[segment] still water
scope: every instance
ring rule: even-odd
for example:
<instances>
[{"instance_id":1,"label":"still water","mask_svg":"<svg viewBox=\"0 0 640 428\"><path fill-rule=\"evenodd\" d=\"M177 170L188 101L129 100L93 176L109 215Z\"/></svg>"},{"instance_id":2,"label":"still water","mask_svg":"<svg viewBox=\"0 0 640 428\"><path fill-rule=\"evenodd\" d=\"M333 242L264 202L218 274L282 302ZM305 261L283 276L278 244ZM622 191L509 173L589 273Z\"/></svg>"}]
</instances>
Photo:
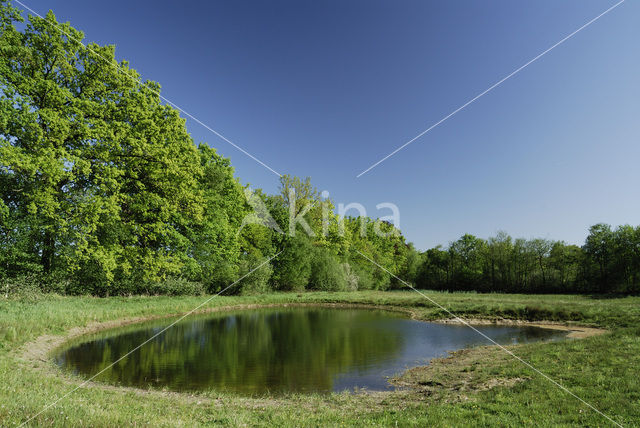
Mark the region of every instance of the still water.
<instances>
[{"instance_id":1,"label":"still water","mask_svg":"<svg viewBox=\"0 0 640 428\"><path fill-rule=\"evenodd\" d=\"M359 388L374 390L390 389L386 379L414 366L427 364L430 359L444 356L450 351L489 342L468 327L415 321L393 312L378 310L300 307L257 309L211 314L186 318L98 376L95 380L128 386L165 388L178 391L213 390L252 394L295 392L323 392ZM134 325L82 338L68 346L55 357L61 367L81 376L89 377L102 370L170 324L171 320L164 320ZM562 338L565 332L534 327L480 326L479 330L501 344L521 343Z\"/></svg>"}]
</instances>

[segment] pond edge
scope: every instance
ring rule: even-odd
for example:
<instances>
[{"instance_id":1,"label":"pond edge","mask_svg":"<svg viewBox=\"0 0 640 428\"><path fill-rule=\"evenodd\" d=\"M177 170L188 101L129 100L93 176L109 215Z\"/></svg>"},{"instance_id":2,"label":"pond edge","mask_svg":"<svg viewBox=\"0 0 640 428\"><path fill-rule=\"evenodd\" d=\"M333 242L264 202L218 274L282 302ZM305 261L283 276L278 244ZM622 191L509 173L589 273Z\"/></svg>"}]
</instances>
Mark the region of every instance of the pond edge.
<instances>
[{"instance_id":1,"label":"pond edge","mask_svg":"<svg viewBox=\"0 0 640 428\"><path fill-rule=\"evenodd\" d=\"M213 307L195 311L188 315L200 315L210 313L252 309L286 307L315 307L353 309L372 309L401 313L413 320L443 324L474 325L497 325L528 326L568 331L567 338L580 339L610 332L609 330L552 321L530 321L499 318L495 319L481 318L468 318L430 319L421 317L412 309L400 306L353 303L303 302L299 303L242 304ZM183 312L117 319L117 320L92 322L84 326L73 327L62 334L55 335L51 334L42 335L18 348L15 352L20 360L31 364L33 369L60 376L72 384L83 383L82 378L66 373L53 362L53 355L70 341L86 335L148 321L173 318L186 314ZM89 381L84 384L88 386L94 386L109 390L135 391L143 393L156 392L164 394L194 395L185 393L111 385L106 383ZM454 353L448 358L456 358Z\"/></svg>"}]
</instances>

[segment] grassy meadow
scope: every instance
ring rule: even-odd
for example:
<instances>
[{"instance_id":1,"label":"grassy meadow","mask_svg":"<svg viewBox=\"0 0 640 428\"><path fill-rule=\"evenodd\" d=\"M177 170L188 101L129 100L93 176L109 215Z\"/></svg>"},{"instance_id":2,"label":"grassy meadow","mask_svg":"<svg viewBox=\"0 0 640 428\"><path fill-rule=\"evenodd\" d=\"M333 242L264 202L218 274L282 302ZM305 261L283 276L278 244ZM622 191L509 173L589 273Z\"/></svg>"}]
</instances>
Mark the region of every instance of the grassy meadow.
<instances>
[{"instance_id":1,"label":"grassy meadow","mask_svg":"<svg viewBox=\"0 0 640 428\"><path fill-rule=\"evenodd\" d=\"M195 425L252 426L332 426L373 425L386 426L465 425L612 426L611 422L498 348L488 346L455 352L449 358L432 361L430 366L411 369L392 381L403 388L394 391L247 397L212 391L194 394L115 387L93 382L79 388L29 422L32 426L191 426ZM622 425L640 425L640 378L636 370L640 365L640 297L608 298L567 295L537 295L454 293L428 292L429 297L458 314L475 319L545 320L608 329L606 334L551 343L510 346L510 350ZM17 426L40 412L45 406L76 388L83 380L63 373L47 357L52 347L71 335L128 320L172 315L187 312L208 297L68 297L56 295L23 296L0 298L0 426ZM235 297L216 296L203 310L237 305L303 303L328 303L390 306L411 312L418 319L433 320L450 317L416 292L311 293L307 292Z\"/></svg>"}]
</instances>

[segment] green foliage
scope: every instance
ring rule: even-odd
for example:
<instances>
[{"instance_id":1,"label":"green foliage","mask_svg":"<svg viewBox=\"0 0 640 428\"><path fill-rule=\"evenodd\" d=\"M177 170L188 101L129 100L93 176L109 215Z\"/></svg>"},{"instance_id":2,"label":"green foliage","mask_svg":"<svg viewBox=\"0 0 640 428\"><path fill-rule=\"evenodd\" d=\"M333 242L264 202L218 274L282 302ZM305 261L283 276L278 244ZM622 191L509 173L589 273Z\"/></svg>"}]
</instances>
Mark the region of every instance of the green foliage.
<instances>
[{"instance_id":1,"label":"green foliage","mask_svg":"<svg viewBox=\"0 0 640 428\"><path fill-rule=\"evenodd\" d=\"M423 253L423 261L416 278L418 287L445 290L462 290L542 293L638 293L640 289L640 227L620 226L614 230L607 224L599 224L592 227L583 247L540 239L513 239L503 231L486 241L467 235L452 243L446 252L438 246Z\"/></svg>"},{"instance_id":2,"label":"green foliage","mask_svg":"<svg viewBox=\"0 0 640 428\"><path fill-rule=\"evenodd\" d=\"M359 282L360 278L357 276L352 267L349 263L344 263L341 265L344 272L345 283L346 287L346 291L354 291L358 290Z\"/></svg>"},{"instance_id":3,"label":"green foliage","mask_svg":"<svg viewBox=\"0 0 640 428\"><path fill-rule=\"evenodd\" d=\"M389 280L388 275L385 279L378 271L377 267L361 257L359 259L354 257L349 264L351 273L355 279L355 288L359 290L372 290L376 289L376 286L380 284L386 284ZM376 278L379 278L382 277L382 281L376 281ZM373 275L377 273L377 276Z\"/></svg>"},{"instance_id":4,"label":"green foliage","mask_svg":"<svg viewBox=\"0 0 640 428\"><path fill-rule=\"evenodd\" d=\"M415 276L415 260L407 263L404 239L391 225L365 218L366 236L358 237L350 219L348 237L340 233L342 225L331 200L323 198L307 179L283 175L279 195L267 195L258 189L253 193L284 234L260 224L242 222L253 209L229 162L204 143L196 147L176 109L161 103L158 83L139 81L140 75L125 62L116 62L114 46L82 45L83 34L67 23L59 24L51 11L45 18L30 16L24 26L19 11L3 1L0 5L0 255L0 279L30 275L40 278L40 289L72 294L125 295L134 293L175 294L220 291L261 262L280 253L280 257L241 281L241 292L264 292L273 288L281 290L368 288L381 289L392 287L392 276L368 265L358 252L365 253L395 274ZM377 231L390 233L389 238L380 237Z\"/></svg>"},{"instance_id":5,"label":"green foliage","mask_svg":"<svg viewBox=\"0 0 640 428\"><path fill-rule=\"evenodd\" d=\"M191 282L181 278L169 278L161 282L150 282L137 291L137 292L142 294L178 296L183 295L202 295L206 291L202 284L197 282Z\"/></svg>"},{"instance_id":6,"label":"green foliage","mask_svg":"<svg viewBox=\"0 0 640 428\"><path fill-rule=\"evenodd\" d=\"M270 263L267 263L267 259L258 255L257 253L251 253L241 257L240 268L241 279L234 289L228 291L232 294L238 293L245 294L258 294L267 292L271 289L269 282L273 273L273 269Z\"/></svg>"},{"instance_id":7,"label":"green foliage","mask_svg":"<svg viewBox=\"0 0 640 428\"><path fill-rule=\"evenodd\" d=\"M240 183L234 176L229 160L217 154L215 150L202 144L198 148L202 173L199 178L198 191L203 201L203 212L201 221L197 218L186 223L184 234L189 239L188 252L191 256L184 270L190 279L203 282L209 291L218 291L235 279L238 275L241 241L238 233L243 217L249 212Z\"/></svg>"},{"instance_id":8,"label":"green foliage","mask_svg":"<svg viewBox=\"0 0 640 428\"><path fill-rule=\"evenodd\" d=\"M27 300L36 298L42 294L42 286L41 277L37 275L20 275L20 276L8 278L4 278L0 283L0 294L5 298L9 298L9 296L16 297Z\"/></svg>"},{"instance_id":9,"label":"green foliage","mask_svg":"<svg viewBox=\"0 0 640 428\"><path fill-rule=\"evenodd\" d=\"M424 288L483 291L636 293L640 291L640 229L630 226L612 227L602 224L593 226L583 248L541 239L513 239L503 232L486 241L468 234L443 249L438 247L419 254L392 224L366 217L339 218L332 201L322 196L308 178L282 175L278 195L243 188L228 160L205 144L195 146L177 109L161 102L158 83L139 80L139 74L124 61L117 63L114 46L82 45L83 34L67 23L58 23L51 11L44 19L31 15L25 23L17 9L0 0L0 280L14 288L33 289L48 292L103 295L213 293L221 290L267 259L275 258L240 282L239 292L254 293L272 290L381 290L406 288L406 281ZM245 222L255 208L251 202L258 202L277 227L266 227L262 222Z\"/></svg>"},{"instance_id":10,"label":"green foliage","mask_svg":"<svg viewBox=\"0 0 640 428\"><path fill-rule=\"evenodd\" d=\"M327 291L343 291L347 290L347 272L334 255L324 248L317 248L314 252L313 258L311 262L311 271L309 281L309 288L316 290Z\"/></svg>"},{"instance_id":11,"label":"green foliage","mask_svg":"<svg viewBox=\"0 0 640 428\"><path fill-rule=\"evenodd\" d=\"M399 230L389 223L362 217L342 219L345 236L346 248L345 255L354 273L359 278L358 289L367 289L384 290L392 287L401 288L405 285L394 277L407 277L407 256L412 250L406 243Z\"/></svg>"},{"instance_id":12,"label":"green foliage","mask_svg":"<svg viewBox=\"0 0 640 428\"><path fill-rule=\"evenodd\" d=\"M93 293L108 294L114 282L158 281L179 273L188 257L188 239L182 232L190 222L202 218L201 198L196 189L200 171L197 151L177 111L160 103L159 86L153 82L137 83L140 76L125 63L116 63L113 47L92 45L85 50L79 42L84 36L68 24L59 24L51 12L44 19L31 16L22 33L15 28L10 6L3 6L0 39L0 109L2 116L0 134L0 180L2 184L2 237L15 245L15 251L3 255L7 272L30 271L33 264L38 263L43 273L64 272L79 284L89 284Z\"/></svg>"},{"instance_id":13,"label":"green foliage","mask_svg":"<svg viewBox=\"0 0 640 428\"><path fill-rule=\"evenodd\" d=\"M301 234L295 237L291 237L287 238L283 250L274 262L276 270L274 276L275 289L280 290L288 290L299 291L304 289L308 285L311 272L312 253L313 248L308 238Z\"/></svg>"},{"instance_id":14,"label":"green foliage","mask_svg":"<svg viewBox=\"0 0 640 428\"><path fill-rule=\"evenodd\" d=\"M594 291L601 292L640 293L640 227L635 227L628 225L619 226L614 230L607 224L598 224L591 227L590 232L583 249L587 257L585 269L585 274Z\"/></svg>"}]
</instances>

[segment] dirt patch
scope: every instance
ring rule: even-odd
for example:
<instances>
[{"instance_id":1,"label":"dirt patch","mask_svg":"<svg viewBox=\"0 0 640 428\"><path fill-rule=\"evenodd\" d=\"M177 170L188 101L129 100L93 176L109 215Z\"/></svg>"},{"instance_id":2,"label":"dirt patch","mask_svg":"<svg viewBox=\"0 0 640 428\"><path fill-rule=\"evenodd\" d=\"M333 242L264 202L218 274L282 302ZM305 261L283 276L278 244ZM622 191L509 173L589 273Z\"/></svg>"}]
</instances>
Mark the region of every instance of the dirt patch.
<instances>
[{"instance_id":1,"label":"dirt patch","mask_svg":"<svg viewBox=\"0 0 640 428\"><path fill-rule=\"evenodd\" d=\"M492 370L484 370L488 367L499 367L509 362L510 356L496 347L490 346L485 346L451 352L448 357L432 359L429 365L416 367L409 369L399 376L390 380L390 383L400 389L409 390L424 396L439 396L440 400L451 402L464 401L470 398L468 394L500 387L510 387L530 379L526 377L507 377L491 374Z\"/></svg>"}]
</instances>

